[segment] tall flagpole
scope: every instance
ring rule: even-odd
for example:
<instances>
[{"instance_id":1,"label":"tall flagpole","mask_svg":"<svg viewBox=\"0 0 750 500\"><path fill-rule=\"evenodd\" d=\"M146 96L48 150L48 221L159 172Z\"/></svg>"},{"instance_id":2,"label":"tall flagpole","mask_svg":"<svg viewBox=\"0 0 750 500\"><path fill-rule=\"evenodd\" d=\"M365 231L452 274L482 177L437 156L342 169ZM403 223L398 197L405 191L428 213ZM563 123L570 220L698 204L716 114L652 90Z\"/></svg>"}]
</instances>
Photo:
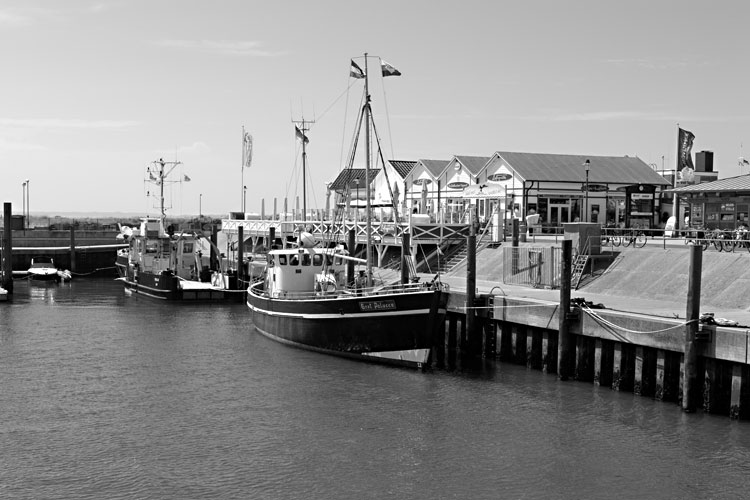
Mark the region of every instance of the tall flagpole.
<instances>
[{"instance_id":1,"label":"tall flagpole","mask_svg":"<svg viewBox=\"0 0 750 500\"><path fill-rule=\"evenodd\" d=\"M241 158L242 163L241 164L241 210L243 214L243 220L246 209L245 204L244 172L245 162L245 129L243 124L242 129L242 136L241 145L242 149Z\"/></svg>"}]
</instances>

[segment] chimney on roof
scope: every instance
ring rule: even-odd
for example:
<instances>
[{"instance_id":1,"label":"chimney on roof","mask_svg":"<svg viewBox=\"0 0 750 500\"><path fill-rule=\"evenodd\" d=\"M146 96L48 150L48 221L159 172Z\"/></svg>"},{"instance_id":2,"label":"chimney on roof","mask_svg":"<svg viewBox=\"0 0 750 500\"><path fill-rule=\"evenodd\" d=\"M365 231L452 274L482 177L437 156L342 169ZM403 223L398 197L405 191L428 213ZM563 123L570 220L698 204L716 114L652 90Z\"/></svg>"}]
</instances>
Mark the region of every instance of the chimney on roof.
<instances>
[{"instance_id":1,"label":"chimney on roof","mask_svg":"<svg viewBox=\"0 0 750 500\"><path fill-rule=\"evenodd\" d=\"M713 151L703 151L696 153L696 172L713 172Z\"/></svg>"}]
</instances>

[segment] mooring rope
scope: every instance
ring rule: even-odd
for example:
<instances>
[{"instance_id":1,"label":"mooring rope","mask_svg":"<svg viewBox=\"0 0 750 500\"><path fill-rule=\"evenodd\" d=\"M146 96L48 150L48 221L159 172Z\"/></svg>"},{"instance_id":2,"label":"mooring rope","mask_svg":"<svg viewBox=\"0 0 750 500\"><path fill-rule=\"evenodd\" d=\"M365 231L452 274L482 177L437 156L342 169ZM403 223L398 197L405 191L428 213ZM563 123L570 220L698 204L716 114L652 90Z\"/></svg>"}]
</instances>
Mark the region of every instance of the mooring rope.
<instances>
[{"instance_id":1,"label":"mooring rope","mask_svg":"<svg viewBox=\"0 0 750 500\"><path fill-rule=\"evenodd\" d=\"M698 319L692 319L664 329L649 331L641 331L629 329L615 324L610 321L603 318L588 307L582 306L581 309L592 317L596 321L606 325L612 328L630 333L641 334L653 334L660 333L684 327L689 324L698 322Z\"/></svg>"}]
</instances>

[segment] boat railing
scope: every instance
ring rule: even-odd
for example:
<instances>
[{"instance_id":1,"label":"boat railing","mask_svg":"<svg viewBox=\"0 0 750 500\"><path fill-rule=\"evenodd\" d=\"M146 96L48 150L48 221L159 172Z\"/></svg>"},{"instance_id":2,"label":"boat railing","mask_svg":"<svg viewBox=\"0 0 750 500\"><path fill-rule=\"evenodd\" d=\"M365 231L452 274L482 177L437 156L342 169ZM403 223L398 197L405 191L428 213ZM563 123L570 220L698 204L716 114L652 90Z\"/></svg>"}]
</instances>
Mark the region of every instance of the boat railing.
<instances>
[{"instance_id":1,"label":"boat railing","mask_svg":"<svg viewBox=\"0 0 750 500\"><path fill-rule=\"evenodd\" d=\"M340 297L346 297L379 296L402 293L406 294L432 290L436 289L433 284L427 283L409 283L405 284L393 284L370 287L363 287L359 288L355 287L340 288L334 291L318 291L314 292L304 291L281 291L273 294L273 298L293 300L317 300L330 299ZM249 287L250 292L256 295L267 297L272 295L254 284Z\"/></svg>"}]
</instances>

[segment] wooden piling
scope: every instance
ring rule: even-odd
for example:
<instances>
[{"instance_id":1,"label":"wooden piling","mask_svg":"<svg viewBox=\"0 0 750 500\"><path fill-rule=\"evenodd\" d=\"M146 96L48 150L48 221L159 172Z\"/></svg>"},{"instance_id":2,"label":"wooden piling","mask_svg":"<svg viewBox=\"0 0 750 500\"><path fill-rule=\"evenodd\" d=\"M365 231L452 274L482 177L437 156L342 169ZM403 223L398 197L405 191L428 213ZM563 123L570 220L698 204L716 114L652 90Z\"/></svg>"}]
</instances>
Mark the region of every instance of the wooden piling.
<instances>
[{"instance_id":1,"label":"wooden piling","mask_svg":"<svg viewBox=\"0 0 750 500\"><path fill-rule=\"evenodd\" d=\"M558 375L561 380L567 380L571 374L571 357L572 353L571 344L571 335L569 331L568 316L570 310L571 276L572 240L562 240L562 247L560 289L560 296L558 338L558 363L557 371Z\"/></svg>"},{"instance_id":2,"label":"wooden piling","mask_svg":"<svg viewBox=\"0 0 750 500\"><path fill-rule=\"evenodd\" d=\"M12 204L9 202L4 202L4 233L2 259L2 286L9 294L13 294L12 254L13 245L12 242L12 229L11 225L12 219Z\"/></svg>"},{"instance_id":3,"label":"wooden piling","mask_svg":"<svg viewBox=\"0 0 750 500\"><path fill-rule=\"evenodd\" d=\"M350 256L354 257L356 252L356 237L354 229L349 229L347 236L347 247ZM352 285L355 280L355 264L352 260L347 260L347 273L348 285Z\"/></svg>"},{"instance_id":4,"label":"wooden piling","mask_svg":"<svg viewBox=\"0 0 750 500\"><path fill-rule=\"evenodd\" d=\"M76 245L75 230L72 226L70 229L70 271L74 273L77 271L76 260Z\"/></svg>"},{"instance_id":5,"label":"wooden piling","mask_svg":"<svg viewBox=\"0 0 750 500\"><path fill-rule=\"evenodd\" d=\"M467 239L467 264L466 287L466 301L465 305L466 315L466 333L468 337L468 349L472 355L476 355L477 351L477 341L478 333L475 325L476 321L475 307L476 297L476 236L475 225L472 221L470 225L470 230Z\"/></svg>"},{"instance_id":6,"label":"wooden piling","mask_svg":"<svg viewBox=\"0 0 750 500\"><path fill-rule=\"evenodd\" d=\"M410 270L409 261L406 259L411 259L410 252L410 233L404 233L402 237L401 254L400 277L400 282L403 284L407 284L409 281Z\"/></svg>"},{"instance_id":7,"label":"wooden piling","mask_svg":"<svg viewBox=\"0 0 750 500\"><path fill-rule=\"evenodd\" d=\"M700 385L698 381L698 352L696 342L696 336L699 326L701 282L702 260L702 247L698 245L691 245L687 295L684 358L684 375L682 407L685 412L695 412L700 394Z\"/></svg>"},{"instance_id":8,"label":"wooden piling","mask_svg":"<svg viewBox=\"0 0 750 500\"><path fill-rule=\"evenodd\" d=\"M238 239L237 262L237 289L242 290L245 286L244 280L245 282L244 247L244 228L242 225L238 225Z\"/></svg>"}]
</instances>

